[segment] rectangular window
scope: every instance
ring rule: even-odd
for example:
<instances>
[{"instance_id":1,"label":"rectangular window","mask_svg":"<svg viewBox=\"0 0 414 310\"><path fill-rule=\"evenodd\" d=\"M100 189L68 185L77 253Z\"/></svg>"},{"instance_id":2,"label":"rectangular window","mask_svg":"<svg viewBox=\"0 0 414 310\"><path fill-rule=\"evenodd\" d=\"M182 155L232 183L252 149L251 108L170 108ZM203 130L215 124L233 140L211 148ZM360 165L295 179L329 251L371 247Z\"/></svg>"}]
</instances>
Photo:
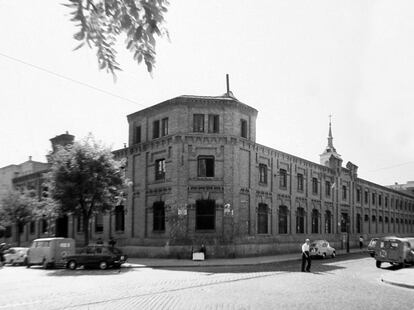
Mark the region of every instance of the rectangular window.
<instances>
[{"instance_id":1,"label":"rectangular window","mask_svg":"<svg viewBox=\"0 0 414 310\"><path fill-rule=\"evenodd\" d=\"M193 117L193 131L196 132L204 132L204 114L194 114Z\"/></svg>"},{"instance_id":2,"label":"rectangular window","mask_svg":"<svg viewBox=\"0 0 414 310\"><path fill-rule=\"evenodd\" d=\"M361 201L361 190L358 188L356 191L356 201L359 202Z\"/></svg>"},{"instance_id":3,"label":"rectangular window","mask_svg":"<svg viewBox=\"0 0 414 310\"><path fill-rule=\"evenodd\" d=\"M376 201L376 197L375 193L372 193L372 204L375 205Z\"/></svg>"},{"instance_id":4,"label":"rectangular window","mask_svg":"<svg viewBox=\"0 0 414 310\"><path fill-rule=\"evenodd\" d=\"M214 230L215 228L215 201L213 200L197 200L196 203L196 230Z\"/></svg>"},{"instance_id":5,"label":"rectangular window","mask_svg":"<svg viewBox=\"0 0 414 310\"><path fill-rule=\"evenodd\" d=\"M341 219L340 226L341 232L348 232L349 222L349 218L348 213L341 213Z\"/></svg>"},{"instance_id":6,"label":"rectangular window","mask_svg":"<svg viewBox=\"0 0 414 310\"><path fill-rule=\"evenodd\" d=\"M101 214L96 214L95 217L95 232L99 233L103 232L103 215Z\"/></svg>"},{"instance_id":7,"label":"rectangular window","mask_svg":"<svg viewBox=\"0 0 414 310\"><path fill-rule=\"evenodd\" d=\"M345 200L347 199L347 188L344 184L342 187L342 199Z\"/></svg>"},{"instance_id":8,"label":"rectangular window","mask_svg":"<svg viewBox=\"0 0 414 310\"><path fill-rule=\"evenodd\" d=\"M29 227L30 234L34 234L35 232L35 223L36 223L35 221L31 221L30 224L30 229Z\"/></svg>"},{"instance_id":9,"label":"rectangular window","mask_svg":"<svg viewBox=\"0 0 414 310\"><path fill-rule=\"evenodd\" d=\"M378 198L378 203L380 207L382 204L382 195L379 195Z\"/></svg>"},{"instance_id":10,"label":"rectangular window","mask_svg":"<svg viewBox=\"0 0 414 310\"><path fill-rule=\"evenodd\" d=\"M134 132L134 144L141 143L141 126L136 126Z\"/></svg>"},{"instance_id":11,"label":"rectangular window","mask_svg":"<svg viewBox=\"0 0 414 310\"><path fill-rule=\"evenodd\" d=\"M304 189L304 179L303 174L297 174L297 190L302 192Z\"/></svg>"},{"instance_id":12,"label":"rectangular window","mask_svg":"<svg viewBox=\"0 0 414 310\"><path fill-rule=\"evenodd\" d=\"M316 178L312 178L312 192L313 194L317 194L318 192L318 179Z\"/></svg>"},{"instance_id":13,"label":"rectangular window","mask_svg":"<svg viewBox=\"0 0 414 310\"><path fill-rule=\"evenodd\" d=\"M284 169L280 169L279 172L280 177L279 182L280 189L281 188L286 188L287 186L287 171Z\"/></svg>"},{"instance_id":14,"label":"rectangular window","mask_svg":"<svg viewBox=\"0 0 414 310\"><path fill-rule=\"evenodd\" d=\"M331 195L331 185L330 181L325 181L325 193L326 197L330 197Z\"/></svg>"},{"instance_id":15,"label":"rectangular window","mask_svg":"<svg viewBox=\"0 0 414 310\"><path fill-rule=\"evenodd\" d=\"M266 204L260 203L258 207L258 225L257 230L258 234L267 234L268 232L268 208Z\"/></svg>"},{"instance_id":16,"label":"rectangular window","mask_svg":"<svg viewBox=\"0 0 414 310\"><path fill-rule=\"evenodd\" d=\"M115 207L115 231L124 231L125 227L125 214L124 207L125 206L119 205Z\"/></svg>"},{"instance_id":17,"label":"rectangular window","mask_svg":"<svg viewBox=\"0 0 414 310\"><path fill-rule=\"evenodd\" d=\"M153 205L153 230L156 231L165 231L165 205L163 201L158 201L160 202L155 202Z\"/></svg>"},{"instance_id":18,"label":"rectangular window","mask_svg":"<svg viewBox=\"0 0 414 310\"><path fill-rule=\"evenodd\" d=\"M48 222L47 220L43 218L41 222L42 222L42 233L44 234L48 232Z\"/></svg>"},{"instance_id":19,"label":"rectangular window","mask_svg":"<svg viewBox=\"0 0 414 310\"><path fill-rule=\"evenodd\" d=\"M241 119L241 137L246 138L247 138L247 121L243 119Z\"/></svg>"},{"instance_id":20,"label":"rectangular window","mask_svg":"<svg viewBox=\"0 0 414 310\"><path fill-rule=\"evenodd\" d=\"M214 162L214 157L212 156L199 156L198 159L198 177L214 177L214 169L215 171Z\"/></svg>"},{"instance_id":21,"label":"rectangular window","mask_svg":"<svg viewBox=\"0 0 414 310\"><path fill-rule=\"evenodd\" d=\"M385 202L385 207L388 207L388 197L386 196L384 200L385 200L384 204Z\"/></svg>"},{"instance_id":22,"label":"rectangular window","mask_svg":"<svg viewBox=\"0 0 414 310\"><path fill-rule=\"evenodd\" d=\"M267 165L263 164L259 164L259 183L266 184L267 184Z\"/></svg>"},{"instance_id":23,"label":"rectangular window","mask_svg":"<svg viewBox=\"0 0 414 310\"><path fill-rule=\"evenodd\" d=\"M165 159L160 159L155 161L155 180L164 180L165 178Z\"/></svg>"},{"instance_id":24,"label":"rectangular window","mask_svg":"<svg viewBox=\"0 0 414 310\"><path fill-rule=\"evenodd\" d=\"M168 118L163 118L161 122L162 122L161 127L162 127L161 134L163 136L169 135L168 134Z\"/></svg>"},{"instance_id":25,"label":"rectangular window","mask_svg":"<svg viewBox=\"0 0 414 310\"><path fill-rule=\"evenodd\" d=\"M153 122L153 139L159 138L160 136L160 122L161 121L157 120Z\"/></svg>"},{"instance_id":26,"label":"rectangular window","mask_svg":"<svg viewBox=\"0 0 414 310\"><path fill-rule=\"evenodd\" d=\"M368 196L368 192L367 189L364 193L364 203L367 204L368 204L369 194Z\"/></svg>"},{"instance_id":27,"label":"rectangular window","mask_svg":"<svg viewBox=\"0 0 414 310\"><path fill-rule=\"evenodd\" d=\"M211 133L218 133L219 131L219 115L214 115L210 114L209 116L208 114L208 132Z\"/></svg>"},{"instance_id":28,"label":"rectangular window","mask_svg":"<svg viewBox=\"0 0 414 310\"><path fill-rule=\"evenodd\" d=\"M83 215L78 215L77 218L77 232L80 233L84 231L83 220Z\"/></svg>"}]
</instances>

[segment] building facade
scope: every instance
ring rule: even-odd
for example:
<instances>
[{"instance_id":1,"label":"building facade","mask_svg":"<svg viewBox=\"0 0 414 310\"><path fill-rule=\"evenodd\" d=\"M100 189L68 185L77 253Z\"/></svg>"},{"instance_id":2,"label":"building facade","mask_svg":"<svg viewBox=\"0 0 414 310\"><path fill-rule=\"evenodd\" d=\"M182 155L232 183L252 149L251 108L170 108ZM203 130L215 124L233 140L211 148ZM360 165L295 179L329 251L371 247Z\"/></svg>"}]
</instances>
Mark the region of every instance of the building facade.
<instances>
[{"instance_id":1,"label":"building facade","mask_svg":"<svg viewBox=\"0 0 414 310\"><path fill-rule=\"evenodd\" d=\"M298 245L307 237L314 239L327 239L338 248L343 248L348 241L352 246L357 244L359 235L367 238L389 234L406 235L414 234L414 197L359 178L357 174L358 167L349 161L343 168L341 157L334 148L331 127L329 123L328 146L320 156L321 165L256 143L256 119L258 111L240 102L229 92L222 96L215 97L181 96L129 115L129 147L115 152L117 157L128 157L127 176L132 181L126 207L125 229L118 236L127 250L137 255L176 256L180 257L189 255L191 249L206 243L209 254L216 256L237 256L297 251Z\"/></svg>"},{"instance_id":2,"label":"building facade","mask_svg":"<svg viewBox=\"0 0 414 310\"><path fill-rule=\"evenodd\" d=\"M122 247L127 254L137 256L178 257L190 257L191 250L206 244L208 256L228 257L293 252L297 252L304 239L327 239L337 248L345 248L347 244L356 246L361 235L367 240L372 237L391 234L401 236L414 235L414 195L385 187L359 178L357 165L349 162L343 167L342 159L334 147L331 124L329 124L328 143L320 157L320 164L256 143L256 126L257 110L239 101L229 91L222 96L182 96L171 99L127 116L129 125L128 144L122 149L113 152L117 159L127 159L126 174L131 183L126 201L116 206L108 214L98 214L92 219L90 229L92 241L100 238L106 241L112 236L117 240L117 246ZM83 240L82 219L68 214L63 221L64 235L73 238L80 244ZM22 241L28 243L37 237L44 235L43 223L32 228L26 225ZM18 177L13 183L17 187L31 179ZM56 228L52 233L62 234Z\"/></svg>"}]
</instances>

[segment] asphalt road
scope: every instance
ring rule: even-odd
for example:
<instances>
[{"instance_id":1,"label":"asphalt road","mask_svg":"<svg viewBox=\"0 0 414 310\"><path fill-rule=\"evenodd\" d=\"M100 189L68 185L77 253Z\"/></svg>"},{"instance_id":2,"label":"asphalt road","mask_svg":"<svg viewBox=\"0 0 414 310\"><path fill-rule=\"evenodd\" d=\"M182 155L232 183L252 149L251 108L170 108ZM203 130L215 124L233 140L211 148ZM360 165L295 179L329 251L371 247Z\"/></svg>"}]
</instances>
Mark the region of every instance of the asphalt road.
<instances>
[{"instance_id":1,"label":"asphalt road","mask_svg":"<svg viewBox=\"0 0 414 310\"><path fill-rule=\"evenodd\" d=\"M414 290L391 286L380 281L382 274L395 271L391 268L377 269L373 259L362 254L353 254L349 256L323 260L312 260L312 273L301 273L299 261L263 265L226 267L152 269L148 268L122 268L118 270L81 270L72 271L61 269L49 270L33 267L29 269L22 267L3 267L0 271L0 309L152 309L202 309L221 310L264 309L414 309Z\"/></svg>"}]
</instances>

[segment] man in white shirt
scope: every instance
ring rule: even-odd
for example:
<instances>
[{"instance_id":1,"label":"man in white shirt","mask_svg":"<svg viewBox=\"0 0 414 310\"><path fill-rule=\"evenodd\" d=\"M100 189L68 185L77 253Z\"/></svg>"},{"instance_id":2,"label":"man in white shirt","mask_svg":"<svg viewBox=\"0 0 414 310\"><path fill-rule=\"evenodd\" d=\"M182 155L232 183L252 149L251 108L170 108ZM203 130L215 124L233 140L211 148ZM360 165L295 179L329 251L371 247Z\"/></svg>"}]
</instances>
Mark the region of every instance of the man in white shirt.
<instances>
[{"instance_id":1,"label":"man in white shirt","mask_svg":"<svg viewBox=\"0 0 414 310\"><path fill-rule=\"evenodd\" d=\"M310 240L308 239L306 239L304 244L302 246L302 272L310 272L311 263L310 252L309 253L310 247ZM305 268L305 264L307 263L306 270Z\"/></svg>"}]
</instances>

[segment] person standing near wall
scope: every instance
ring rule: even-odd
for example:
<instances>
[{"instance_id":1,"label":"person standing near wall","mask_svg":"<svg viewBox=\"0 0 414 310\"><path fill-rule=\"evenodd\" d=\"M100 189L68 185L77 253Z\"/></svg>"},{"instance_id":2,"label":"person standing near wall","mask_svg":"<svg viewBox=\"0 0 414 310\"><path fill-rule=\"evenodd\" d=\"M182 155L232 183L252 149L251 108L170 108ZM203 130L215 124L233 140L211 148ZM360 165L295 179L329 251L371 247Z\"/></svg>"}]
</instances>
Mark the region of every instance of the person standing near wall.
<instances>
[{"instance_id":1,"label":"person standing near wall","mask_svg":"<svg viewBox=\"0 0 414 310\"><path fill-rule=\"evenodd\" d=\"M302 272L310 272L311 263L310 252L309 253L310 247L310 240L308 239L306 239L304 244L302 246L302 269L301 267ZM306 267L305 269L305 265L307 265Z\"/></svg>"},{"instance_id":2,"label":"person standing near wall","mask_svg":"<svg viewBox=\"0 0 414 310\"><path fill-rule=\"evenodd\" d=\"M359 246L361 250L363 247L363 239L362 234L359 238Z\"/></svg>"}]
</instances>

